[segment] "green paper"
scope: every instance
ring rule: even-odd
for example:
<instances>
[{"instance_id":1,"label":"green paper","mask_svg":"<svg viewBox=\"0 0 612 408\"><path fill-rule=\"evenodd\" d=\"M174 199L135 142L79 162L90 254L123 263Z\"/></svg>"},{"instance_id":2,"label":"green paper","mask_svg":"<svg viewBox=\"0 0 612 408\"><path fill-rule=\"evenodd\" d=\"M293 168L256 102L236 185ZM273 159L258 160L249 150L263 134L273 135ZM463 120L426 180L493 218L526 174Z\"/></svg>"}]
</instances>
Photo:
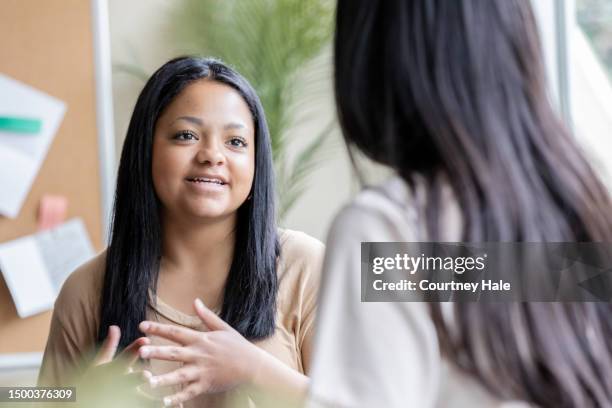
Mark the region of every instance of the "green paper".
<instances>
[{"instance_id":1,"label":"green paper","mask_svg":"<svg viewBox=\"0 0 612 408\"><path fill-rule=\"evenodd\" d=\"M40 132L42 123L43 122L39 119L20 117L0 116L0 131L17 133L30 134L34 134Z\"/></svg>"}]
</instances>

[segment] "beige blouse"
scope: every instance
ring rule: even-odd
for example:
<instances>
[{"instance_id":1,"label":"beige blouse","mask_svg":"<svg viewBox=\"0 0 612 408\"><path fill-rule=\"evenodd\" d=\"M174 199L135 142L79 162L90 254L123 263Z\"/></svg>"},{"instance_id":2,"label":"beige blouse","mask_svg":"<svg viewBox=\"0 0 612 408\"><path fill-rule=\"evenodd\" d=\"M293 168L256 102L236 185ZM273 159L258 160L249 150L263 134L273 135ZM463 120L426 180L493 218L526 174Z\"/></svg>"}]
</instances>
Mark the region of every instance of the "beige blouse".
<instances>
[{"instance_id":1,"label":"beige blouse","mask_svg":"<svg viewBox=\"0 0 612 408\"><path fill-rule=\"evenodd\" d=\"M369 408L374 407L397 408L411 407L428 408L528 408L521 401L501 401L487 391L482 384L460 371L440 353L437 334L426 303L410 302L361 302L361 242L425 242L429 240L425 228L425 211L428 201L424 183L418 178L413 192L399 176L395 176L381 185L363 190L336 216L328 233L326 254L323 268L316 336L312 363L309 407ZM439 221L444 227L441 241L456 242L461 240L462 222L460 208L449 185L445 185L441 193L442 208Z\"/></svg>"},{"instance_id":2,"label":"beige blouse","mask_svg":"<svg viewBox=\"0 0 612 408\"><path fill-rule=\"evenodd\" d=\"M281 254L277 262L277 271L279 279L276 330L271 337L254 343L300 373L308 374L318 287L324 247L321 242L303 233L289 230L279 230ZM87 364L88 357L93 354L98 330L100 305L105 264L104 251L71 274L64 284L55 303L50 332L39 377L39 384L70 386L73 379ZM206 330L199 318L179 311L157 298L156 306L148 306L147 319L202 331ZM199 396L184 407L214 407L223 406L223 401L230 396L234 401L239 392ZM181 363L152 360L148 369L155 375L171 371ZM168 340L150 335L152 345L173 344ZM179 389L161 388L155 392L161 395L169 395Z\"/></svg>"}]
</instances>

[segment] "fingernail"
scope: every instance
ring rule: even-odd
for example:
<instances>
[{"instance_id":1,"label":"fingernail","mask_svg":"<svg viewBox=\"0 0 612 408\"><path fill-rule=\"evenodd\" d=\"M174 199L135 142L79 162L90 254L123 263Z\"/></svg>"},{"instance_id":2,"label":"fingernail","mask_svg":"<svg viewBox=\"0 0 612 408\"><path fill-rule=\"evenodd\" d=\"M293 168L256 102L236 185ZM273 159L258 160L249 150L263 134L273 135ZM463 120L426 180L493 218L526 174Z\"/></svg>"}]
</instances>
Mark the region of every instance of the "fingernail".
<instances>
[{"instance_id":1,"label":"fingernail","mask_svg":"<svg viewBox=\"0 0 612 408\"><path fill-rule=\"evenodd\" d=\"M197 306L201 308L204 308L204 305L201 299L197 298L196 299L195 301Z\"/></svg>"},{"instance_id":2,"label":"fingernail","mask_svg":"<svg viewBox=\"0 0 612 408\"><path fill-rule=\"evenodd\" d=\"M155 388L158 384L158 379L156 377L153 377L149 378L149 383L151 388Z\"/></svg>"},{"instance_id":3,"label":"fingernail","mask_svg":"<svg viewBox=\"0 0 612 408\"><path fill-rule=\"evenodd\" d=\"M142 331L144 331L148 329L149 327L149 323L145 322L142 322L140 325L141 332Z\"/></svg>"},{"instance_id":4,"label":"fingernail","mask_svg":"<svg viewBox=\"0 0 612 408\"><path fill-rule=\"evenodd\" d=\"M139 351L139 353L142 358L146 358L149 355L150 351L148 348L142 347L141 347Z\"/></svg>"},{"instance_id":5,"label":"fingernail","mask_svg":"<svg viewBox=\"0 0 612 408\"><path fill-rule=\"evenodd\" d=\"M170 407L172 405L172 401L170 397L165 397L164 396L163 401L165 407Z\"/></svg>"}]
</instances>

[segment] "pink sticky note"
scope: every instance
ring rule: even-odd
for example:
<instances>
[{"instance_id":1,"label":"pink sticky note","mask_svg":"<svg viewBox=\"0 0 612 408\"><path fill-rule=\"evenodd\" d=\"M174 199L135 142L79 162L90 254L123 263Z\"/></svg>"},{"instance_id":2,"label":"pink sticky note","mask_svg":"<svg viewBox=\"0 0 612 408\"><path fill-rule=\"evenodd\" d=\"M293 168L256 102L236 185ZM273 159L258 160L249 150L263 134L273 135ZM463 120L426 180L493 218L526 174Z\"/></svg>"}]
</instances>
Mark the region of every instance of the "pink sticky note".
<instances>
[{"instance_id":1,"label":"pink sticky note","mask_svg":"<svg viewBox=\"0 0 612 408\"><path fill-rule=\"evenodd\" d=\"M38 230L44 230L52 228L61 224L66 220L68 204L68 200L65 196L53 195L44 195L41 200L39 208L38 221Z\"/></svg>"}]
</instances>

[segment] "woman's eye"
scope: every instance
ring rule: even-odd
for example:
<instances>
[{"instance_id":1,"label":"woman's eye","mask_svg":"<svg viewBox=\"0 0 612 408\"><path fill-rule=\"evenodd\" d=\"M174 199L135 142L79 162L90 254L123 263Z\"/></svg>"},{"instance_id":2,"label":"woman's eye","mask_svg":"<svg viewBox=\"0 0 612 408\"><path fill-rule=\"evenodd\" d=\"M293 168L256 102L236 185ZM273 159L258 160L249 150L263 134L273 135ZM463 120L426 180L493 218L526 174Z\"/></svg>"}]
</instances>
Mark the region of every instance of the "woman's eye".
<instances>
[{"instance_id":1,"label":"woman's eye","mask_svg":"<svg viewBox=\"0 0 612 408\"><path fill-rule=\"evenodd\" d=\"M247 146L246 142L243 139L234 137L236 138L234 138L230 139L229 144L234 147L245 147Z\"/></svg>"},{"instance_id":2,"label":"woman's eye","mask_svg":"<svg viewBox=\"0 0 612 408\"><path fill-rule=\"evenodd\" d=\"M197 139L195 135L193 133L189 132L178 132L174 137L175 140L184 141L195 140Z\"/></svg>"}]
</instances>

